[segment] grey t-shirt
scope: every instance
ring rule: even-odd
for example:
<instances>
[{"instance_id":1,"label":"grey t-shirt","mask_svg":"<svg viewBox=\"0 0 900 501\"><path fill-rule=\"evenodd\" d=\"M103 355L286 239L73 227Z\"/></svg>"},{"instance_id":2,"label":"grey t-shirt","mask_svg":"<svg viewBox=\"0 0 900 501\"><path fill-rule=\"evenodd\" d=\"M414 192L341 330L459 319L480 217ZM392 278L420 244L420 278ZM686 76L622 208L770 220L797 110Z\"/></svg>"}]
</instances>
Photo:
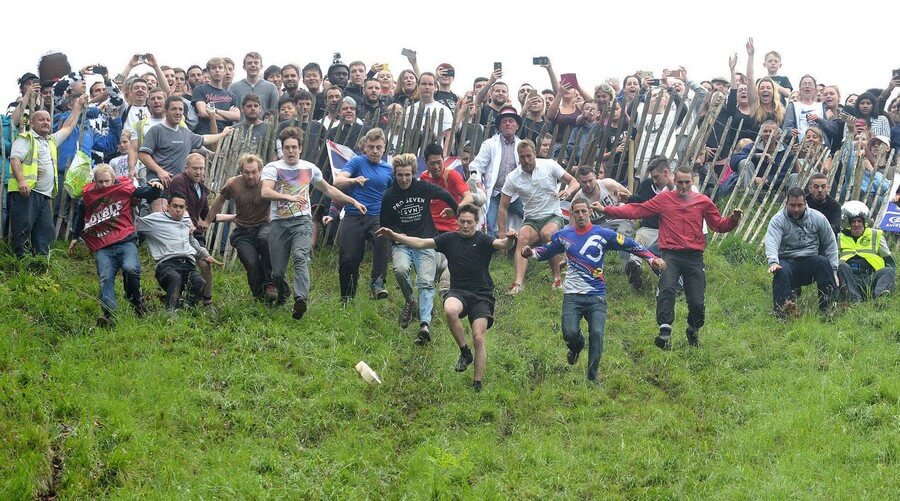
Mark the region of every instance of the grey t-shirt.
<instances>
[{"instance_id":1,"label":"grey t-shirt","mask_svg":"<svg viewBox=\"0 0 900 501\"><path fill-rule=\"evenodd\" d=\"M52 198L55 185L54 169L57 167L54 166L49 146L49 140L35 134L37 145L37 151L35 153L38 169L36 184L32 190ZM16 157L22 162L28 154L31 147L31 141L29 138L17 137L12 146L10 153L10 157ZM62 140L62 132L58 131L52 135L58 147Z\"/></svg>"},{"instance_id":2,"label":"grey t-shirt","mask_svg":"<svg viewBox=\"0 0 900 501\"><path fill-rule=\"evenodd\" d=\"M255 85L251 85L245 78L241 80L233 82L228 88L228 92L232 93L236 99L236 106L240 108L243 98L248 94L253 93L259 96L261 101L261 107L265 112L278 114L278 95L276 86L272 83L261 79Z\"/></svg>"},{"instance_id":3,"label":"grey t-shirt","mask_svg":"<svg viewBox=\"0 0 900 501\"><path fill-rule=\"evenodd\" d=\"M203 142L203 137L180 125L173 130L166 122L152 128L146 135L139 151L150 154L157 164L173 176L179 174L184 171L187 158L192 150L200 148ZM148 179L156 179L156 174L148 171Z\"/></svg>"}]
</instances>

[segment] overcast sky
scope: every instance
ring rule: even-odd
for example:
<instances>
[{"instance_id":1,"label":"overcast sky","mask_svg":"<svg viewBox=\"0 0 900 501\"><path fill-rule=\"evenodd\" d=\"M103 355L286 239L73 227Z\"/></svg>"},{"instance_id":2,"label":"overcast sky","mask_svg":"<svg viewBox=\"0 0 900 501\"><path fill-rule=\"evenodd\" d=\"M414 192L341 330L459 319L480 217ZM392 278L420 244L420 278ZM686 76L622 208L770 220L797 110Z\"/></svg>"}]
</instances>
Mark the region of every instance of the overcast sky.
<instances>
[{"instance_id":1,"label":"overcast sky","mask_svg":"<svg viewBox=\"0 0 900 501\"><path fill-rule=\"evenodd\" d=\"M41 55L57 50L66 53L73 69L100 62L109 67L112 76L121 71L132 54L152 52L161 64L186 68L191 64L203 65L210 56L227 56L239 62L247 51L261 52L264 65L318 61L326 70L333 52L340 52L344 61L388 62L395 76L409 65L399 53L404 46L417 51L421 70L430 72L442 61L455 65L457 76L452 89L459 94L469 89L475 76L488 76L496 60L503 63L504 79L514 86L526 81L541 89L550 85L545 71L531 64L532 56L549 56L557 73L575 72L586 89L610 77L620 78L637 70L651 70L658 76L662 68L685 65L690 78L698 81L728 74L728 56L737 51L739 72L746 68L745 40L752 35L756 43L757 77L765 73L761 62L766 51L776 49L783 55L783 71L795 86L801 76L809 72L821 83L838 83L843 95L886 85L894 68L900 68L897 22L900 2L867 2L864 10L874 17L864 23L864 32L853 32L853 19L859 19L861 6L830 7L825 4L798 4L761 0L737 3L707 2L542 2L530 7L520 2L449 1L441 2L341 2L341 9L326 1L318 8L299 2L178 2L162 0L89 5L50 1L38 8L20 1L4 7L4 36L6 49L0 67L0 97L11 102L17 94L16 79L25 71L35 72ZM47 24L43 33L32 28L45 11L65 16ZM846 8L852 20L833 13ZM267 19L272 21L273 31L261 28ZM881 29L877 18L894 24ZM201 34L203 25L211 26L208 37ZM235 79L245 76L239 68Z\"/></svg>"}]
</instances>

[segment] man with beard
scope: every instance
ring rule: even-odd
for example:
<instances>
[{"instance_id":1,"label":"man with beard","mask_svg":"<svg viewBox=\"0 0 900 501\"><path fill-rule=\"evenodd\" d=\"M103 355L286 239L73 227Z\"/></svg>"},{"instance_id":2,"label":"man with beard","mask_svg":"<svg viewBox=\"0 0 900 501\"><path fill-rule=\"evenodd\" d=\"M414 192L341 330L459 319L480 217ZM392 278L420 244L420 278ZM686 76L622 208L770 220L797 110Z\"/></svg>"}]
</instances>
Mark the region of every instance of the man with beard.
<instances>
[{"instance_id":1,"label":"man with beard","mask_svg":"<svg viewBox=\"0 0 900 501\"><path fill-rule=\"evenodd\" d=\"M807 207L806 198L801 187L792 187L787 193L784 209L774 216L769 223L764 240L769 273L773 273L773 302L776 316L783 319L797 314L795 291L816 281L819 293L819 309L826 318L830 317L837 288L837 271L839 263L837 242L828 221L822 213Z\"/></svg>"},{"instance_id":2,"label":"man with beard","mask_svg":"<svg viewBox=\"0 0 900 501\"><path fill-rule=\"evenodd\" d=\"M293 98L297 91L298 91L300 78L299 69L295 64L286 64L281 70L281 80L283 87L283 94Z\"/></svg>"},{"instance_id":3,"label":"man with beard","mask_svg":"<svg viewBox=\"0 0 900 501\"><path fill-rule=\"evenodd\" d=\"M805 197L809 208L819 211L828 219L829 223L837 236L842 232L842 226L841 205L829 194L830 188L827 175L820 172L812 175L808 185L808 192Z\"/></svg>"},{"instance_id":4,"label":"man with beard","mask_svg":"<svg viewBox=\"0 0 900 501\"><path fill-rule=\"evenodd\" d=\"M705 322L705 301L706 275L703 254L707 243L702 227L704 220L712 230L724 233L736 228L743 212L737 208L726 218L722 217L714 203L706 196L692 190L692 167L682 166L675 171L675 191L670 190L662 192L646 202L602 207L603 212L610 217L636 219L659 214L659 246L662 258L667 264L660 277L656 316L660 331L653 343L662 350L671 350L670 336L675 315L675 301L681 277L688 306L688 326L686 332L688 343L696 348L700 346L698 332Z\"/></svg>"},{"instance_id":5,"label":"man with beard","mask_svg":"<svg viewBox=\"0 0 900 501\"><path fill-rule=\"evenodd\" d=\"M481 108L481 112L479 123L484 126L488 126L495 122L495 118L507 104L509 97L508 84L499 80L502 76L502 70L495 70L492 74L486 85L476 93L474 100ZM489 136L494 134L497 129L491 128L488 134ZM486 99L487 99L487 106L482 106Z\"/></svg>"},{"instance_id":6,"label":"man with beard","mask_svg":"<svg viewBox=\"0 0 900 501\"><path fill-rule=\"evenodd\" d=\"M244 120L235 125L235 132L241 135L238 137L244 137L249 129L251 136L251 148L254 149L260 145L268 134L269 123L260 119L263 112L261 98L254 93L248 93L242 98L241 105L241 109Z\"/></svg>"},{"instance_id":7,"label":"man with beard","mask_svg":"<svg viewBox=\"0 0 900 501\"><path fill-rule=\"evenodd\" d=\"M240 175L229 178L213 202L202 225L207 228L215 221L231 220L235 226L230 236L230 240L247 274L248 285L254 298L260 300L275 301L279 294L272 278L272 269L269 251L269 239L270 225L269 220L270 202L262 197L260 179L263 163L257 155L245 154L238 159ZM235 205L235 215L217 218L227 201L233 200Z\"/></svg>"},{"instance_id":8,"label":"man with beard","mask_svg":"<svg viewBox=\"0 0 900 501\"><path fill-rule=\"evenodd\" d=\"M143 188L136 188L128 177L116 178L111 166L100 164L93 170L93 182L85 186L82 201L77 207L69 250L73 250L80 238L94 255L100 284L100 301L102 312L97 321L99 327L112 326L115 322L114 315L117 309L115 297L115 280L118 270L122 270L126 299L132 303L135 312L139 317L146 313L140 287L140 277L141 271L137 245L138 239L133 220L133 200L137 198L152 200L159 196L162 185L155 181Z\"/></svg>"},{"instance_id":9,"label":"man with beard","mask_svg":"<svg viewBox=\"0 0 900 501\"><path fill-rule=\"evenodd\" d=\"M512 198L517 197L522 200L524 212L524 222L519 232L517 251L514 256L515 280L505 294L513 296L519 294L523 288L528 262L520 253L523 248L536 242L548 242L552 234L565 226L559 199L567 199L578 189L577 181L552 159L536 159L536 146L529 140L522 140L517 147L519 166L506 177L501 192L498 217L498 228L505 228L506 224L508 207ZM552 288L559 290L562 286L559 257L550 258L552 278ZM561 182L567 186L563 191L557 191Z\"/></svg>"},{"instance_id":10,"label":"man with beard","mask_svg":"<svg viewBox=\"0 0 900 501\"><path fill-rule=\"evenodd\" d=\"M377 80L371 79L365 81L363 88L363 99L357 102L357 116L363 120L364 124L370 127L383 127L387 125L387 108L382 100L380 92L380 84Z\"/></svg>"}]
</instances>

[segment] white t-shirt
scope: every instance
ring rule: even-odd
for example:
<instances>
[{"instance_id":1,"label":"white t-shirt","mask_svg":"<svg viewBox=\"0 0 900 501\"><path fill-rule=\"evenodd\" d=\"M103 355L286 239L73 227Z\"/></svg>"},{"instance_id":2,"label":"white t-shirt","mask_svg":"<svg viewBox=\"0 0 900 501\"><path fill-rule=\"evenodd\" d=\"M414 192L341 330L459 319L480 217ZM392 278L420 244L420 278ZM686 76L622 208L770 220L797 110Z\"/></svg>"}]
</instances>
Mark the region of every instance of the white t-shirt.
<instances>
[{"instance_id":1,"label":"white t-shirt","mask_svg":"<svg viewBox=\"0 0 900 501\"><path fill-rule=\"evenodd\" d=\"M555 215L562 215L558 192L559 184L566 172L556 161L548 159L536 159L536 165L534 171L530 174L525 173L520 166L508 175L501 190L502 194L512 197L517 194L522 201L526 219L540 219Z\"/></svg>"},{"instance_id":2,"label":"white t-shirt","mask_svg":"<svg viewBox=\"0 0 900 501\"><path fill-rule=\"evenodd\" d=\"M810 125L807 119L807 114L812 113L819 115L820 120L824 118L822 102L814 102L811 104L804 104L799 101L793 102L797 127L799 131L798 141L802 139Z\"/></svg>"},{"instance_id":3,"label":"white t-shirt","mask_svg":"<svg viewBox=\"0 0 900 501\"><path fill-rule=\"evenodd\" d=\"M445 131L450 130L453 125L453 118L452 113L448 107L436 101L424 105L424 112L422 120L422 130L425 131L426 123L429 116L434 116L433 120L435 124L433 131L434 135L438 137ZM417 102L412 105L411 113L415 116L418 112L420 102ZM440 114L443 109L443 115ZM437 122L441 119L440 123Z\"/></svg>"},{"instance_id":4,"label":"white t-shirt","mask_svg":"<svg viewBox=\"0 0 900 501\"><path fill-rule=\"evenodd\" d=\"M301 160L295 165L289 165L282 160L277 160L266 165L263 169L261 175L261 181L275 181L274 190L279 193L294 195L300 194L305 201L304 208L301 208L301 203L280 200L271 202L270 209L270 220L285 219L311 214L310 201L310 184L318 184L324 180L320 169L310 162Z\"/></svg>"}]
</instances>

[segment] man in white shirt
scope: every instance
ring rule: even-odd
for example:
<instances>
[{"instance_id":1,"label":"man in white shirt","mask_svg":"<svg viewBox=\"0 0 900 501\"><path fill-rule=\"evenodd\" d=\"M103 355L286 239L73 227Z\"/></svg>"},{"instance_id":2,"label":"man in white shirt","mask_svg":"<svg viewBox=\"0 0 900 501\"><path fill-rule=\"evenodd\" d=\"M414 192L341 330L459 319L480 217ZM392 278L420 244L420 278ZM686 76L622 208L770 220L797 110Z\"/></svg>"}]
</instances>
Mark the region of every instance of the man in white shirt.
<instances>
[{"instance_id":1,"label":"man in white shirt","mask_svg":"<svg viewBox=\"0 0 900 501\"><path fill-rule=\"evenodd\" d=\"M505 228L508 207L512 198L518 196L524 207L525 220L519 234L514 260L516 278L508 290L506 295L516 295L522 290L528 262L521 252L524 247L533 245L537 242L546 243L554 233L565 226L559 199L568 199L579 187L577 181L552 159L536 159L536 146L529 140L522 140L518 146L519 167L508 175L501 190L498 219L498 228ZM562 286L560 267L561 258L557 256L549 260L553 277L552 287L559 290ZM560 181L568 185L563 191L558 190Z\"/></svg>"},{"instance_id":2,"label":"man in white shirt","mask_svg":"<svg viewBox=\"0 0 900 501\"><path fill-rule=\"evenodd\" d=\"M262 197L271 201L269 244L269 251L272 268L272 278L278 289L278 304L283 304L290 292L285 278L288 258L292 256L294 260L293 294L294 298L293 319L300 320L307 310L307 303L310 284L308 265L311 246L312 227L310 205L310 185L314 186L330 198L346 204L352 204L362 213L366 213L366 208L354 199L335 188L323 179L321 170L313 164L300 159L302 151L303 133L298 127L287 127L279 135L282 144L283 158L268 164L264 167L261 175L262 187L261 191Z\"/></svg>"}]
</instances>

